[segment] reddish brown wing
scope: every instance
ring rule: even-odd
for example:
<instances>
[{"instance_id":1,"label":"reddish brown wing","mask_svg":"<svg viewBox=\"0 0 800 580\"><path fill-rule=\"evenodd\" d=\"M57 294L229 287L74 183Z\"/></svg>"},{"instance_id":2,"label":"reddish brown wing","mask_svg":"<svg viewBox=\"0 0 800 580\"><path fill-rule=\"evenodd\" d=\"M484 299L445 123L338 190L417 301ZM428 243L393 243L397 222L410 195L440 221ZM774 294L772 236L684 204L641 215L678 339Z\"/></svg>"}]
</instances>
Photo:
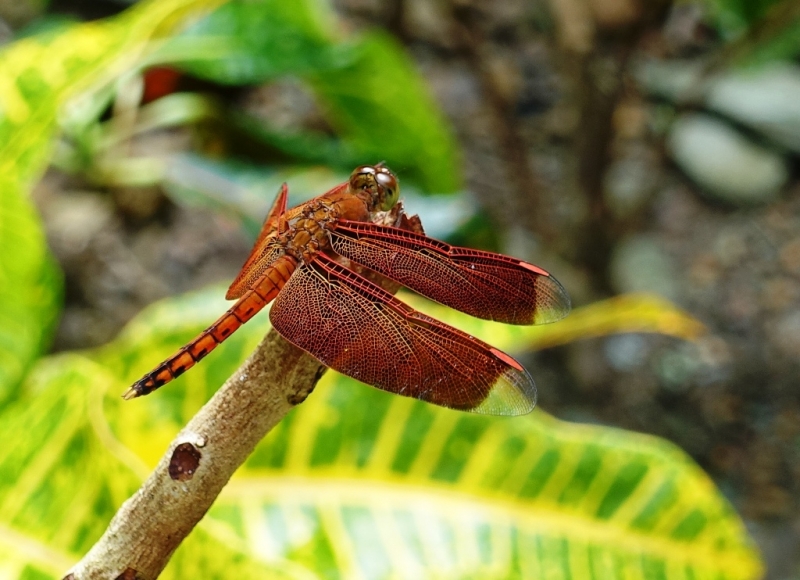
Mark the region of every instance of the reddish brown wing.
<instances>
[{"instance_id":1,"label":"reddish brown wing","mask_svg":"<svg viewBox=\"0 0 800 580\"><path fill-rule=\"evenodd\" d=\"M529 412L535 404L536 390L532 378L514 359L484 343L412 309L379 287L320 253L312 263L301 266L283 288L271 309L270 316L274 328L289 341L310 353L328 366L351 377L390 392L423 400L446 407L486 414L517 415Z\"/></svg>"},{"instance_id":2,"label":"reddish brown wing","mask_svg":"<svg viewBox=\"0 0 800 580\"><path fill-rule=\"evenodd\" d=\"M226 293L226 299L232 300L241 297L263 273L267 267L279 257L280 253L276 254L274 249L267 246L267 239L277 228L278 218L286 212L288 196L288 185L283 183L270 211L265 219L261 230L252 250L240 272Z\"/></svg>"},{"instance_id":3,"label":"reddish brown wing","mask_svg":"<svg viewBox=\"0 0 800 580\"><path fill-rule=\"evenodd\" d=\"M479 318L514 324L540 324L556 321L566 316L570 309L570 299L561 284L547 272L535 266L514 258L498 254L454 246L416 233L386 226L342 220L336 224L331 240L334 251L436 301Z\"/></svg>"}]
</instances>

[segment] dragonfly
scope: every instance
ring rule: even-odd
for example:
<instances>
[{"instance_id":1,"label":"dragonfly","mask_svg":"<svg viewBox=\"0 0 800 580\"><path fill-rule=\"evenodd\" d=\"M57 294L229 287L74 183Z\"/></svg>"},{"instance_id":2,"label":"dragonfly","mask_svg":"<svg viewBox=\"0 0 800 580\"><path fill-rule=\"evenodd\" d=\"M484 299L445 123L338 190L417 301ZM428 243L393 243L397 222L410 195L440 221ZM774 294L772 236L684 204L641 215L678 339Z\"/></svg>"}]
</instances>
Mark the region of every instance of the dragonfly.
<instances>
[{"instance_id":1,"label":"dragonfly","mask_svg":"<svg viewBox=\"0 0 800 580\"><path fill-rule=\"evenodd\" d=\"M130 387L123 396L128 399L151 393L191 368L274 299L269 315L272 326L279 334L332 369L379 389L457 410L494 415L519 415L531 412L536 402L536 385L527 370L511 356L470 335L409 307L393 294L401 285L444 305L479 318L517 325L552 323L569 314L570 300L563 286L543 268L500 254L453 246L425 235L419 218L403 212L398 178L383 163L356 167L348 181L292 209L287 209L288 187L283 184L242 269L227 291L226 298L237 302L203 332Z\"/></svg>"}]
</instances>

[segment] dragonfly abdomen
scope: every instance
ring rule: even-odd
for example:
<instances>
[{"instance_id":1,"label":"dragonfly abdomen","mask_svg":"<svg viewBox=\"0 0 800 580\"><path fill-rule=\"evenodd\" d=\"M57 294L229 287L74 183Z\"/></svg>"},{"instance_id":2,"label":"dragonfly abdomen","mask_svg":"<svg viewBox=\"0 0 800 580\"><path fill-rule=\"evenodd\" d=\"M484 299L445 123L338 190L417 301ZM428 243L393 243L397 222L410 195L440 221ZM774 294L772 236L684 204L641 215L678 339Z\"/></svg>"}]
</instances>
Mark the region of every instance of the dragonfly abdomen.
<instances>
[{"instance_id":1,"label":"dragonfly abdomen","mask_svg":"<svg viewBox=\"0 0 800 580\"><path fill-rule=\"evenodd\" d=\"M276 297L297 267L296 259L288 255L284 255L274 262L241 298L216 321L199 335L134 384L124 393L123 398L129 399L148 394L176 378L192 367L232 334Z\"/></svg>"}]
</instances>

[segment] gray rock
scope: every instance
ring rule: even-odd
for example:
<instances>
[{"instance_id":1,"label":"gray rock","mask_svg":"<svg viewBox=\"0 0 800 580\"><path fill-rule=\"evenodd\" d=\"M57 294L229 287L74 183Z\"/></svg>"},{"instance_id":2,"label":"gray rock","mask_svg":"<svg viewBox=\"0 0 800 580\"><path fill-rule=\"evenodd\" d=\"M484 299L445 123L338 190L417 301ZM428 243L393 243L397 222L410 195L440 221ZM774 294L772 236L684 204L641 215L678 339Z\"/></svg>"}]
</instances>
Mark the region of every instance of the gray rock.
<instances>
[{"instance_id":1,"label":"gray rock","mask_svg":"<svg viewBox=\"0 0 800 580\"><path fill-rule=\"evenodd\" d=\"M786 315L782 316L776 327L777 346L787 355L794 357L800 357L800 310L796 310Z\"/></svg>"},{"instance_id":2,"label":"gray rock","mask_svg":"<svg viewBox=\"0 0 800 580\"><path fill-rule=\"evenodd\" d=\"M605 176L604 185L604 192L609 206L615 215L620 218L629 217L645 205L658 183L660 175L658 169L646 159L641 156L631 155L622 157L612 162Z\"/></svg>"},{"instance_id":3,"label":"gray rock","mask_svg":"<svg viewBox=\"0 0 800 580\"><path fill-rule=\"evenodd\" d=\"M706 103L709 108L732 118L762 133L776 142L800 154L800 67L785 62L750 71L737 71L723 76L712 82L708 88Z\"/></svg>"},{"instance_id":4,"label":"gray rock","mask_svg":"<svg viewBox=\"0 0 800 580\"><path fill-rule=\"evenodd\" d=\"M666 99L675 104L690 104L701 105L737 121L763 134L771 140L796 152L800 152L800 66L788 63L775 63L755 69L735 70L710 78L703 77L701 61L676 61L644 60L633 66L634 74L640 85L649 93Z\"/></svg>"},{"instance_id":5,"label":"gray rock","mask_svg":"<svg viewBox=\"0 0 800 580\"><path fill-rule=\"evenodd\" d=\"M658 241L654 237L643 235L636 235L627 238L618 244L614 251L611 262L611 279L614 286L620 292L650 292L659 294L674 301L678 294L678 287L676 282L675 269L669 257L662 249Z\"/></svg>"},{"instance_id":6,"label":"gray rock","mask_svg":"<svg viewBox=\"0 0 800 580\"><path fill-rule=\"evenodd\" d=\"M650 346L647 340L642 334L628 333L608 337L604 342L603 348L606 359L612 368L621 372L629 372L638 369L646 362L646 358L650 350Z\"/></svg>"},{"instance_id":7,"label":"gray rock","mask_svg":"<svg viewBox=\"0 0 800 580\"><path fill-rule=\"evenodd\" d=\"M49 239L57 255L63 260L79 258L87 248L92 239L96 237L101 231L112 223L113 217L113 207L108 199L91 193L73 192L69 195L61 195L51 200L43 214Z\"/></svg>"},{"instance_id":8,"label":"gray rock","mask_svg":"<svg viewBox=\"0 0 800 580\"><path fill-rule=\"evenodd\" d=\"M674 60L662 60L646 59L635 63L633 67L633 74L641 86L649 93L679 104L689 102L704 93L704 86L701 82L702 63L698 61Z\"/></svg>"},{"instance_id":9,"label":"gray rock","mask_svg":"<svg viewBox=\"0 0 800 580\"><path fill-rule=\"evenodd\" d=\"M690 178L716 197L731 204L744 205L766 203L775 199L788 180L789 172L786 160L778 153L754 144L729 125L710 116L695 113L684 115L674 122L667 138L667 146L674 160Z\"/></svg>"}]
</instances>

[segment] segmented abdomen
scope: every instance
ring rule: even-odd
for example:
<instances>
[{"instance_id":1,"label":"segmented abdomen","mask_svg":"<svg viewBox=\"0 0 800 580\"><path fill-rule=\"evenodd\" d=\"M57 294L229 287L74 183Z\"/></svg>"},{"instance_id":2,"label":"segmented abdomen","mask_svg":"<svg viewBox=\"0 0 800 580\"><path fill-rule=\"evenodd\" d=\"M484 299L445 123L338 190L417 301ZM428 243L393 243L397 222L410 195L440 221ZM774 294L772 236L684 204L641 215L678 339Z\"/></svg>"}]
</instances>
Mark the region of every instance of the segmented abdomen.
<instances>
[{"instance_id":1,"label":"segmented abdomen","mask_svg":"<svg viewBox=\"0 0 800 580\"><path fill-rule=\"evenodd\" d=\"M122 397L129 399L148 394L179 376L197 363L276 297L297 267L296 259L288 255L284 255L275 261L241 298L223 315L208 328L128 389Z\"/></svg>"}]
</instances>

